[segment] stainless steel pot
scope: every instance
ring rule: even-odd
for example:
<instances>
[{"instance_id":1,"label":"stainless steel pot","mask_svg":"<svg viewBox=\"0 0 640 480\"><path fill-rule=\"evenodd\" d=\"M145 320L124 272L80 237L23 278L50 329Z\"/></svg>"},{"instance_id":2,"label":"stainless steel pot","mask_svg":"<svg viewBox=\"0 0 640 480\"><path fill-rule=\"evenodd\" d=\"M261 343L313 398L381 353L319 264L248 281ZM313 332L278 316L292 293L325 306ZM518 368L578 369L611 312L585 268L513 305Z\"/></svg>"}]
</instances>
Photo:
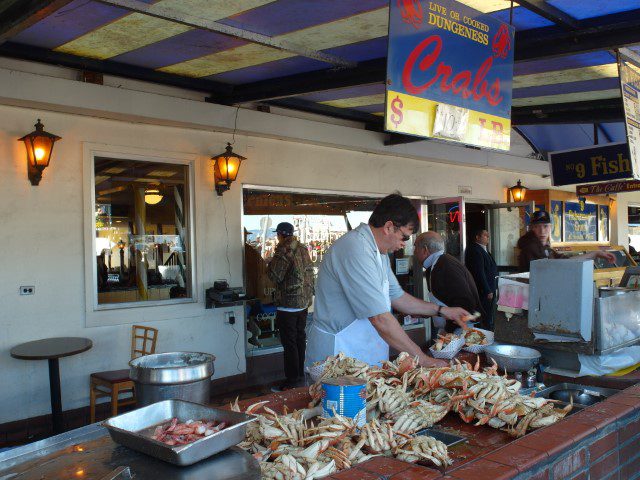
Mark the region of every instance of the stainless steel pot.
<instances>
[{"instance_id":1,"label":"stainless steel pot","mask_svg":"<svg viewBox=\"0 0 640 480\"><path fill-rule=\"evenodd\" d=\"M488 360L494 359L498 365L500 369L506 369L508 372L527 371L538 364L541 355L539 351L531 348L519 346L502 344L494 344L485 347L485 354Z\"/></svg>"},{"instance_id":2,"label":"stainless steel pot","mask_svg":"<svg viewBox=\"0 0 640 480\"><path fill-rule=\"evenodd\" d=\"M147 355L130 361L130 377L136 384L136 395L140 406L148 405L162 400L177 399L203 404L208 403L210 394L210 378L214 372L214 363L215 357L211 354L195 352L171 352L166 353Z\"/></svg>"},{"instance_id":3,"label":"stainless steel pot","mask_svg":"<svg viewBox=\"0 0 640 480\"><path fill-rule=\"evenodd\" d=\"M611 296L622 295L631 290L623 287L599 287L598 289L599 297L607 297Z\"/></svg>"}]
</instances>

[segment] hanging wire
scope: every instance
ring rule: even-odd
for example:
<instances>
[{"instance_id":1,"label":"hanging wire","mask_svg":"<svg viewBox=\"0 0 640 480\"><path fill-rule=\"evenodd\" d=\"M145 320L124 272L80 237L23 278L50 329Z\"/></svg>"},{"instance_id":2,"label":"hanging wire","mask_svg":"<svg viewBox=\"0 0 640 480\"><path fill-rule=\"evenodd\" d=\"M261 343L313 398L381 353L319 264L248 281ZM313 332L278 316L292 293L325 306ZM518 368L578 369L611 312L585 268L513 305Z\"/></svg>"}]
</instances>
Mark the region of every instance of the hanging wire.
<instances>
[{"instance_id":1,"label":"hanging wire","mask_svg":"<svg viewBox=\"0 0 640 480\"><path fill-rule=\"evenodd\" d=\"M231 145L234 145L235 143L235 136L237 129L237 123L240 106L238 105L236 109L235 115L234 126Z\"/></svg>"},{"instance_id":2,"label":"hanging wire","mask_svg":"<svg viewBox=\"0 0 640 480\"><path fill-rule=\"evenodd\" d=\"M509 22L512 27L513 25L513 16L514 0L511 0L510 5L510 22Z\"/></svg>"}]
</instances>

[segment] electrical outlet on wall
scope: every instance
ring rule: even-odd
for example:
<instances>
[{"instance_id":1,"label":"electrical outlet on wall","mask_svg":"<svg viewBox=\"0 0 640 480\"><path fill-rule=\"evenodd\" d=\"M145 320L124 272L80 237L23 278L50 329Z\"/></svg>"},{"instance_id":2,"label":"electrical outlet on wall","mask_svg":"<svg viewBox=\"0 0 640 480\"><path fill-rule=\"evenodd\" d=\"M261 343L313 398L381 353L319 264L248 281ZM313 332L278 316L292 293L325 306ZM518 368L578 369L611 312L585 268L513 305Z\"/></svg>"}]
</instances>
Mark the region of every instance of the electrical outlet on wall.
<instances>
[{"instance_id":1,"label":"electrical outlet on wall","mask_svg":"<svg viewBox=\"0 0 640 480\"><path fill-rule=\"evenodd\" d=\"M22 295L31 295L35 294L35 286L20 286L19 289L19 294Z\"/></svg>"},{"instance_id":2,"label":"electrical outlet on wall","mask_svg":"<svg viewBox=\"0 0 640 480\"><path fill-rule=\"evenodd\" d=\"M233 311L229 311L224 313L225 318L224 319L224 323L229 324L235 324L235 314Z\"/></svg>"}]
</instances>

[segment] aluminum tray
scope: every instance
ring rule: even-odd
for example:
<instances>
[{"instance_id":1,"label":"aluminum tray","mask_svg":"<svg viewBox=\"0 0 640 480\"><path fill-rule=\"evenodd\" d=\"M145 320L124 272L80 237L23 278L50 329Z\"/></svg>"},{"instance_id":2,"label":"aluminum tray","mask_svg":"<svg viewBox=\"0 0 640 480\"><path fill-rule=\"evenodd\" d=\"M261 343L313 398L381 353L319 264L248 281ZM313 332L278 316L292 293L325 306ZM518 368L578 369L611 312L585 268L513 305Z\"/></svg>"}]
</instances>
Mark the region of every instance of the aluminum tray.
<instances>
[{"instance_id":1,"label":"aluminum tray","mask_svg":"<svg viewBox=\"0 0 640 480\"><path fill-rule=\"evenodd\" d=\"M414 436L430 436L444 443L449 447L467 441L466 437L464 437L445 432L441 430L433 428L426 428L415 433Z\"/></svg>"},{"instance_id":2,"label":"aluminum tray","mask_svg":"<svg viewBox=\"0 0 640 480\"><path fill-rule=\"evenodd\" d=\"M227 410L211 408L198 404L180 400L166 400L111 418L103 423L114 441L122 445L170 463L182 466L190 465L211 456L237 444L244 440L247 425L258 418L254 416ZM197 420L203 419L228 422L230 426L219 432L186 445L170 446L152 439L140 432L169 421L176 416L181 423L190 419Z\"/></svg>"},{"instance_id":3,"label":"aluminum tray","mask_svg":"<svg viewBox=\"0 0 640 480\"><path fill-rule=\"evenodd\" d=\"M579 391L590 399L594 399L596 400L583 403L582 399L583 395L575 394L573 401L575 405L589 406L613 395L619 392L619 390L600 387L575 384L571 383L560 383L546 388L536 393L535 397L551 398L552 393L565 390L570 391Z\"/></svg>"}]
</instances>

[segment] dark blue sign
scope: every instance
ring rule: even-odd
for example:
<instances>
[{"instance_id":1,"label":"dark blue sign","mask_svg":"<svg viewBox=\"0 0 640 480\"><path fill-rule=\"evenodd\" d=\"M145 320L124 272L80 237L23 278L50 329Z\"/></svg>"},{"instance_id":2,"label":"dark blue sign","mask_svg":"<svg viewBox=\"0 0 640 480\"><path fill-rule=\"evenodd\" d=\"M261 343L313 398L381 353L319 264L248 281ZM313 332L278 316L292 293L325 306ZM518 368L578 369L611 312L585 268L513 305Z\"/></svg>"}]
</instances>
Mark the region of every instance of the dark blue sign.
<instances>
[{"instance_id":1,"label":"dark blue sign","mask_svg":"<svg viewBox=\"0 0 640 480\"><path fill-rule=\"evenodd\" d=\"M509 150L514 48L514 28L490 15L483 14L455 0L390 0L386 94L385 128L389 131L425 137L437 136L450 141L494 149Z\"/></svg>"},{"instance_id":2,"label":"dark blue sign","mask_svg":"<svg viewBox=\"0 0 640 480\"><path fill-rule=\"evenodd\" d=\"M597 218L597 205L593 204L588 204L583 201L577 202L565 202L565 210L564 214L565 224L565 236L564 240L567 242L588 241L598 241L597 235L598 231Z\"/></svg>"},{"instance_id":3,"label":"dark blue sign","mask_svg":"<svg viewBox=\"0 0 640 480\"><path fill-rule=\"evenodd\" d=\"M514 46L514 28L490 15L483 14L453 0L391 0L390 5L390 19L388 61L388 88L394 91L486 113L504 118L510 118Z\"/></svg>"},{"instance_id":4,"label":"dark blue sign","mask_svg":"<svg viewBox=\"0 0 640 480\"><path fill-rule=\"evenodd\" d=\"M570 185L630 178L632 177L631 163L629 157L628 143L613 143L603 145L549 153L549 160L551 164L552 182L554 186Z\"/></svg>"}]
</instances>

